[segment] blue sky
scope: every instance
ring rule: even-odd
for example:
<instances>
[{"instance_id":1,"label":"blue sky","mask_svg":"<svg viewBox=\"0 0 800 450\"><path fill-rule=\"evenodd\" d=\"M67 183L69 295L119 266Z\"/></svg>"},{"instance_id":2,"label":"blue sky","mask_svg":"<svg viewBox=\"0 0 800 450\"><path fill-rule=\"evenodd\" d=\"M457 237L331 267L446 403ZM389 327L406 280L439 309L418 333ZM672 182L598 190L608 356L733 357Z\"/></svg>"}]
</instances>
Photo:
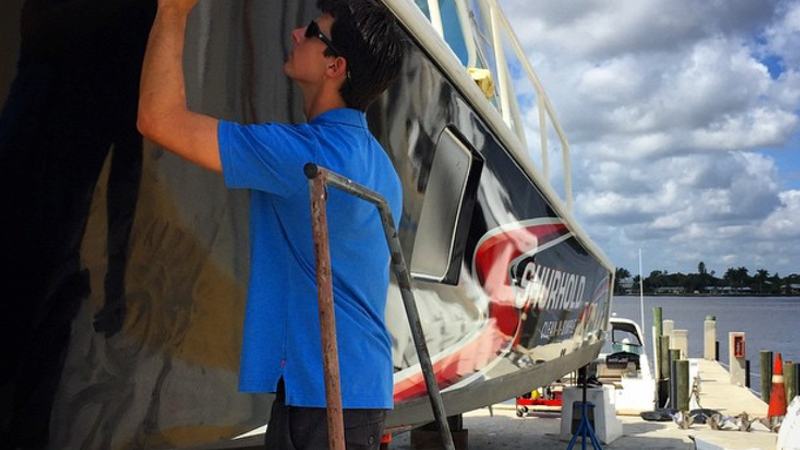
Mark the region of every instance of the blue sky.
<instances>
[{"instance_id":1,"label":"blue sky","mask_svg":"<svg viewBox=\"0 0 800 450\"><path fill-rule=\"evenodd\" d=\"M752 271L761 268L783 275L800 272L800 0L729 0L722 2L697 2L689 0L582 0L555 2L548 0L500 0L502 5L549 95L572 146L575 213L585 229L618 266L635 269L637 248L644 249L644 270L695 271L699 261L721 274L727 267L746 266ZM536 129L535 114L527 114L530 130Z\"/></svg>"}]
</instances>

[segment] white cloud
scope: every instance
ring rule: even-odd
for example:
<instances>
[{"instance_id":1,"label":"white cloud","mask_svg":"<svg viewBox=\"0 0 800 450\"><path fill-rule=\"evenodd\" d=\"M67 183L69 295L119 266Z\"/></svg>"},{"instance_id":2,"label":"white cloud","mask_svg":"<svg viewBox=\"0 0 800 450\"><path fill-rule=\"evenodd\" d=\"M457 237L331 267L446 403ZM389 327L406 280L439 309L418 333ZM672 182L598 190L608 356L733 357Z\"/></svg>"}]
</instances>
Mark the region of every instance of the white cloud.
<instances>
[{"instance_id":1,"label":"white cloud","mask_svg":"<svg viewBox=\"0 0 800 450\"><path fill-rule=\"evenodd\" d=\"M791 190L780 193L779 198L781 203L780 207L775 210L764 220L759 229L761 237L767 239L783 239L787 238L796 239L800 239L800 190Z\"/></svg>"},{"instance_id":2,"label":"white cloud","mask_svg":"<svg viewBox=\"0 0 800 450\"><path fill-rule=\"evenodd\" d=\"M780 56L784 61L787 66L794 67L800 66L800 4L795 2L791 2L781 6L782 17L768 27L765 33L766 45L766 50L771 53Z\"/></svg>"},{"instance_id":3,"label":"white cloud","mask_svg":"<svg viewBox=\"0 0 800 450\"><path fill-rule=\"evenodd\" d=\"M634 257L630 249L646 244L664 269L695 271L698 257L721 272L729 265L763 264L782 273L798 272L799 267L790 268L800 251L800 191L783 188L780 168L762 149L784 147L797 135L800 121L800 1L753 2L746 0L704 2L640 0L620 1L590 0L566 2L507 0L501 2L545 86L571 142L576 213L586 229L620 266L630 265ZM536 111L523 111L529 133L538 130ZM528 137L530 147L538 149L538 139ZM551 155L551 171L560 165ZM780 74L773 68L779 60ZM561 181L556 173L550 179Z\"/></svg>"}]
</instances>

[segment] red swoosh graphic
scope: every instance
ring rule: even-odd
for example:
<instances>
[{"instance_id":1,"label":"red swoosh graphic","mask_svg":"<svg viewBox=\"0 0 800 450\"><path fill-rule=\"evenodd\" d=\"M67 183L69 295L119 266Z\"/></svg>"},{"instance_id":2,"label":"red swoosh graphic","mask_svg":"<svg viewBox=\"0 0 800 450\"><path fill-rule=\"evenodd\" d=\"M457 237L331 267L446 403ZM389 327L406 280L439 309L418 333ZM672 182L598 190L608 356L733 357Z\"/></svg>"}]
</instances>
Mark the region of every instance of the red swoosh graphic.
<instances>
[{"instance_id":1,"label":"red swoosh graphic","mask_svg":"<svg viewBox=\"0 0 800 450\"><path fill-rule=\"evenodd\" d=\"M483 240L475 251L474 260L475 274L482 287L490 299L489 310L489 319L485 327L472 339L463 344L461 348L433 362L437 383L441 390L480 370L497 357L498 353L514 339L520 320L520 312L516 307L514 301L514 293L509 274L509 268L513 260L526 253L533 252L540 246L570 232L563 223L550 223L548 224L529 225L519 224L518 229L509 227ZM396 381L394 387L394 399L395 403L425 394L427 391L421 371L414 371L404 378Z\"/></svg>"}]
</instances>

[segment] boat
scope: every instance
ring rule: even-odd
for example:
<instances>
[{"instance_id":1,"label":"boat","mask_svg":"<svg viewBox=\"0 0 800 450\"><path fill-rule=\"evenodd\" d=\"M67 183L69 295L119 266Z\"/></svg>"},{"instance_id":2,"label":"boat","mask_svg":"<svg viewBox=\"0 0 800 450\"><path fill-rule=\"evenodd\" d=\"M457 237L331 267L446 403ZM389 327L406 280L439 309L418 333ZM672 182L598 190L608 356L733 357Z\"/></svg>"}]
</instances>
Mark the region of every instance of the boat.
<instances>
[{"instance_id":1,"label":"boat","mask_svg":"<svg viewBox=\"0 0 800 450\"><path fill-rule=\"evenodd\" d=\"M610 384L615 387L614 406L618 414L628 415L632 414L638 416L641 412L652 411L655 407L655 398L656 384L645 349L643 333L638 323L631 320L612 316L609 321L609 335L606 343L595 361L599 381L604 384Z\"/></svg>"},{"instance_id":2,"label":"boat","mask_svg":"<svg viewBox=\"0 0 800 450\"><path fill-rule=\"evenodd\" d=\"M188 164L141 139L134 126L139 73L155 2L111 1L94 2L14 0L0 6L9 24L0 66L0 166L4 167L3 210L9 214L3 225L4 342L15 342L6 357L1 390L3 441L53 448L113 449L138 448L246 447L260 442L273 396L237 392L238 360L248 272L247 193L225 190L221 177ZM549 383L595 359L605 341L615 268L575 220L572 210L569 145L551 103L496 0L383 0L409 36L410 47L399 81L367 110L370 128L389 153L404 186L404 207L398 234L413 277L413 290L447 414L453 416L514 397ZM274 62L287 52L289 30L317 15L313 1L273 2L202 0L190 17L185 61L187 94L191 108L217 117L244 122L303 121L299 95ZM397 287L393 282L388 292L387 323L393 339L395 407L386 420L388 433L411 429L434 420ZM551 157L560 153L562 173L550 174Z\"/></svg>"}]
</instances>

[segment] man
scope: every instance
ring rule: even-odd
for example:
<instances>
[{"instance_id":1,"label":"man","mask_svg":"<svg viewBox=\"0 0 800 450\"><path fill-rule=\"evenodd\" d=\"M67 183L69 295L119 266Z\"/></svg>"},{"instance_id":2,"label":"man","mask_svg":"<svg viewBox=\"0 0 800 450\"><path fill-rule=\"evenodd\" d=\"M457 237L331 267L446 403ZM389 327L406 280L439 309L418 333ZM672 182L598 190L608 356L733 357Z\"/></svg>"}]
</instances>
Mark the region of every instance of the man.
<instances>
[{"instance_id":1,"label":"man","mask_svg":"<svg viewBox=\"0 0 800 450\"><path fill-rule=\"evenodd\" d=\"M187 110L182 59L187 16L198 0L161 0L147 47L141 81L138 126L143 135L194 164L222 173L227 187L251 190L251 265L240 372L240 389L246 392L277 392L265 440L268 448L327 448L325 401L308 188L302 167L310 161L342 174L384 195L397 221L402 211L401 185L389 158L368 130L364 110L397 77L403 57L403 38L392 14L372 0L318 1L323 14L309 24L292 32L293 48L284 65L284 72L301 88L308 124L234 124ZM332 189L328 198L329 230L347 448L378 448L386 412L393 407L390 338L383 321L389 273L389 253L375 206Z\"/></svg>"}]
</instances>

